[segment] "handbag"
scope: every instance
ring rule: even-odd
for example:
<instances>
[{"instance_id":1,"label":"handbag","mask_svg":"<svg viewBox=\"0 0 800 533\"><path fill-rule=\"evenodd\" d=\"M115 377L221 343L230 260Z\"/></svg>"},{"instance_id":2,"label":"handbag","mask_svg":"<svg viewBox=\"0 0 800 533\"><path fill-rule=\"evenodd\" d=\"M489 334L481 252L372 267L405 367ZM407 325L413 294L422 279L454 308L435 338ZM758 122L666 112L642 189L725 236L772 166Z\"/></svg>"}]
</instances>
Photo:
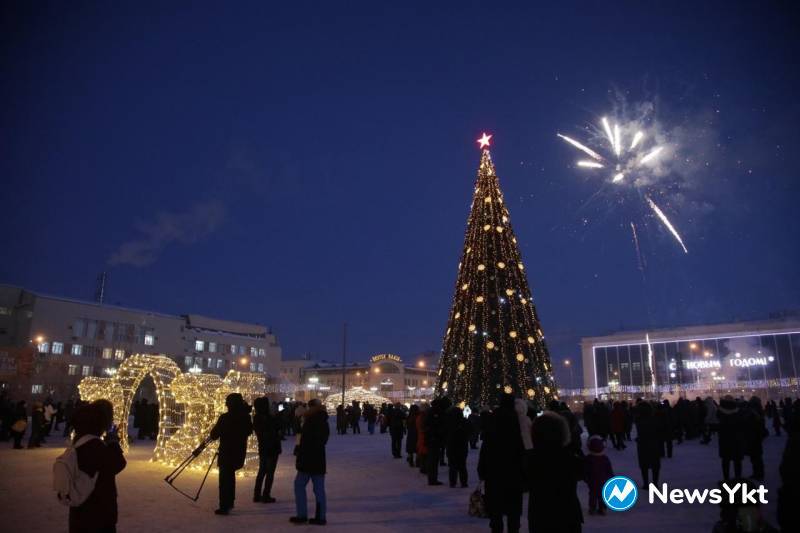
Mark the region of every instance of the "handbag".
<instances>
[{"instance_id":1,"label":"handbag","mask_svg":"<svg viewBox=\"0 0 800 533\"><path fill-rule=\"evenodd\" d=\"M469 503L468 514L473 517L480 518L488 518L488 514L486 507L485 495L483 489L483 483L481 480L469 498Z\"/></svg>"}]
</instances>

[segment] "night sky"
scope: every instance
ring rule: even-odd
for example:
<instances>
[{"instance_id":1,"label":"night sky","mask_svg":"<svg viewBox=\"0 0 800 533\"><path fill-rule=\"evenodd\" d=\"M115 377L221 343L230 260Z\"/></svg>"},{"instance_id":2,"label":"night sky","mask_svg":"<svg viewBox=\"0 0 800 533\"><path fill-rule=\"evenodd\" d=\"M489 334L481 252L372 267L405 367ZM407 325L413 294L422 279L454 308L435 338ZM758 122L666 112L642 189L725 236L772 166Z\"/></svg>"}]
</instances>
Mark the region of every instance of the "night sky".
<instances>
[{"instance_id":1,"label":"night sky","mask_svg":"<svg viewBox=\"0 0 800 533\"><path fill-rule=\"evenodd\" d=\"M480 153L475 142L484 130L494 135L492 151L544 329L555 359L578 358L578 339L623 328L650 328L764 317L770 312L800 308L800 183L797 172L800 131L798 16L789 2L681 2L575 2L551 8L468 2L388 2L126 3L4 2L0 16L0 172L3 195L0 282L53 294L91 300L97 273L109 270L108 302L171 313L194 313L271 325L288 357L310 352L332 359L340 357L342 321L349 323L351 358L363 360L377 352L407 355L441 348ZM559 131L582 139L602 115L649 106L658 125L673 135L675 164L660 183L662 208L683 235L688 255L649 213L639 193L615 194L598 174L575 168L576 151L555 137ZM638 225L644 271L640 272L629 226Z\"/></svg>"}]
</instances>

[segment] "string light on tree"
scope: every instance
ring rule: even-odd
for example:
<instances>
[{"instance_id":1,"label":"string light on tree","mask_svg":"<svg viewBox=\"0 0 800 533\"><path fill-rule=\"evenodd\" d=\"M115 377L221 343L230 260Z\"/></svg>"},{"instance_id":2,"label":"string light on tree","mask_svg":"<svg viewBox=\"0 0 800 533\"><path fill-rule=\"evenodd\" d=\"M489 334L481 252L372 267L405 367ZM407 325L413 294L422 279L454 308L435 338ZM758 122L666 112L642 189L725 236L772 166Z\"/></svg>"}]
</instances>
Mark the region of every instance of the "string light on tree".
<instances>
[{"instance_id":1,"label":"string light on tree","mask_svg":"<svg viewBox=\"0 0 800 533\"><path fill-rule=\"evenodd\" d=\"M527 304L531 297L515 236L489 150L491 135L485 133L477 140L481 156L467 227L463 252L458 271L454 294L440 361L440 375L436 390L437 395L450 397L454 404L464 403L473 407L495 403L500 393L507 392L520 397L535 398L544 402L555 397L556 388L550 370L550 357L541 333L541 328L535 306Z\"/></svg>"}]
</instances>

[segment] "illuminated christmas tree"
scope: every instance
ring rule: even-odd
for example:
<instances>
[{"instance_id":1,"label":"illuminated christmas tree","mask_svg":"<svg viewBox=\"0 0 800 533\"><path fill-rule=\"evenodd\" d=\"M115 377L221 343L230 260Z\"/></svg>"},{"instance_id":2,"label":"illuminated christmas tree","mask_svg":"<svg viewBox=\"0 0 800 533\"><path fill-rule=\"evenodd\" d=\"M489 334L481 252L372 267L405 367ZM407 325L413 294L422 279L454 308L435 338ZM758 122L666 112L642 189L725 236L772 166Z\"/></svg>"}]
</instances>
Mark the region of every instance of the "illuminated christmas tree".
<instances>
[{"instance_id":1,"label":"illuminated christmas tree","mask_svg":"<svg viewBox=\"0 0 800 533\"><path fill-rule=\"evenodd\" d=\"M464 247L459 265L454 297L444 338L436 395L449 397L454 403L470 405L474 409L482 405L495 403L502 392L536 400L543 406L556 395L550 358L536 310L533 303L518 245L488 147L491 136L484 134L479 141L482 152L472 204L467 224Z\"/></svg>"}]
</instances>

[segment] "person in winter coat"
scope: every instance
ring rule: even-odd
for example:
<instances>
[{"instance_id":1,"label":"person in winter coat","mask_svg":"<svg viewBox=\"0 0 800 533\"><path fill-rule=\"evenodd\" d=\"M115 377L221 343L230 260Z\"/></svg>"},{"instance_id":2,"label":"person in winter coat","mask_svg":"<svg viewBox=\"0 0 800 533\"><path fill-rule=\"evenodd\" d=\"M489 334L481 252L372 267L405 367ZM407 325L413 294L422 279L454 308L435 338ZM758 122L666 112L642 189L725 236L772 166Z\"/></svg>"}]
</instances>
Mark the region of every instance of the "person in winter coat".
<instances>
[{"instance_id":1,"label":"person in winter coat","mask_svg":"<svg viewBox=\"0 0 800 533\"><path fill-rule=\"evenodd\" d=\"M247 450L247 442L253 428L250 416L250 407L239 393L231 393L226 398L227 412L221 415L210 433L210 439L220 441L218 452L219 486L219 508L214 512L218 515L227 515L234 506L235 496L235 472L244 466Z\"/></svg>"},{"instance_id":2,"label":"person in winter coat","mask_svg":"<svg viewBox=\"0 0 800 533\"><path fill-rule=\"evenodd\" d=\"M600 436L595 435L589 438L587 445L588 453L585 458L585 480L588 486L589 514L605 514L606 507L603 501L602 494L602 488L606 481L613 476L613 471L611 463L605 452L605 443Z\"/></svg>"},{"instance_id":3,"label":"person in winter coat","mask_svg":"<svg viewBox=\"0 0 800 533\"><path fill-rule=\"evenodd\" d=\"M387 412L388 423L391 440L391 453L394 458L402 458L402 441L405 431L405 415L399 403L397 403L388 407Z\"/></svg>"},{"instance_id":4,"label":"person in winter coat","mask_svg":"<svg viewBox=\"0 0 800 533\"><path fill-rule=\"evenodd\" d=\"M278 418L271 412L269 398L261 397L254 401L255 413L253 419L253 428L258 441L259 467L255 481L254 494L254 502L273 503L277 500L270 495L274 479L274 475L279 457L282 451L280 425Z\"/></svg>"},{"instance_id":5,"label":"person in winter coat","mask_svg":"<svg viewBox=\"0 0 800 533\"><path fill-rule=\"evenodd\" d=\"M719 422L719 443L718 448L722 466L723 477L726 481L730 480L730 466L733 462L734 472L735 479L741 478L742 470L742 460L744 455L745 441L745 423L743 415L733 397L725 396L720 403L717 415Z\"/></svg>"},{"instance_id":6,"label":"person in winter coat","mask_svg":"<svg viewBox=\"0 0 800 533\"><path fill-rule=\"evenodd\" d=\"M446 451L449 468L449 484L451 488L455 488L457 481L459 481L462 488L468 487L467 458L468 454L470 430L468 422L463 415L463 411L458 407L451 407L447 414L448 420L447 425L448 429L446 440Z\"/></svg>"},{"instance_id":7,"label":"person in winter coat","mask_svg":"<svg viewBox=\"0 0 800 533\"><path fill-rule=\"evenodd\" d=\"M319 525L326 525L326 496L324 483L326 471L326 453L325 449L329 436L328 415L324 407L316 397L308 402L308 409L304 414L304 419L299 437L299 442L295 448L297 474L294 483L296 514L290 518L290 522L297 524L308 523ZM310 480L312 482L316 505L315 518L308 519L306 488Z\"/></svg>"},{"instance_id":8,"label":"person in winter coat","mask_svg":"<svg viewBox=\"0 0 800 533\"><path fill-rule=\"evenodd\" d=\"M410 407L408 416L405 423L407 435L406 442L407 461L410 467L416 466L415 459L415 455L417 451L417 418L419 415L419 406L415 404Z\"/></svg>"},{"instance_id":9,"label":"person in winter coat","mask_svg":"<svg viewBox=\"0 0 800 533\"><path fill-rule=\"evenodd\" d=\"M750 457L753 472L751 477L757 480L764 481L763 440L768 434L763 410L761 406L761 401L759 397L753 395L743 410L744 426L745 448L745 455Z\"/></svg>"},{"instance_id":10,"label":"person in winter coat","mask_svg":"<svg viewBox=\"0 0 800 533\"><path fill-rule=\"evenodd\" d=\"M424 418L425 444L427 449L426 460L426 470L428 477L428 485L435 486L444 484L438 480L438 468L440 465L440 455L445 445L445 413L450 406L450 400L446 397L434 399Z\"/></svg>"},{"instance_id":11,"label":"person in winter coat","mask_svg":"<svg viewBox=\"0 0 800 533\"><path fill-rule=\"evenodd\" d=\"M13 412L12 421L10 428L10 433L13 440L13 449L23 449L22 442L23 437L27 428L28 422L26 403L24 400L20 400L16 405Z\"/></svg>"},{"instance_id":12,"label":"person in winter coat","mask_svg":"<svg viewBox=\"0 0 800 533\"><path fill-rule=\"evenodd\" d=\"M467 419L470 427L470 449L476 450L478 448L477 444L480 436L481 430L481 420L480 416L477 411L472 411Z\"/></svg>"},{"instance_id":13,"label":"person in winter coat","mask_svg":"<svg viewBox=\"0 0 800 533\"><path fill-rule=\"evenodd\" d=\"M367 404L364 409L364 416L367 423L368 431L370 435L373 435L375 431L375 426L377 421L378 415L377 411L373 405Z\"/></svg>"},{"instance_id":14,"label":"person in winter coat","mask_svg":"<svg viewBox=\"0 0 800 533\"><path fill-rule=\"evenodd\" d=\"M717 415L718 408L713 399L709 395L703 402L703 411L705 415L703 421L703 437L701 441L702 444L708 444L711 440L712 434L717 430L719 423Z\"/></svg>"},{"instance_id":15,"label":"person in winter coat","mask_svg":"<svg viewBox=\"0 0 800 533\"><path fill-rule=\"evenodd\" d=\"M428 415L430 407L426 405L425 409L421 409L416 418L417 438L417 462L419 467L420 473L427 474L427 455L428 451L425 432L425 419Z\"/></svg>"},{"instance_id":16,"label":"person in winter coat","mask_svg":"<svg viewBox=\"0 0 800 533\"><path fill-rule=\"evenodd\" d=\"M27 447L30 448L36 448L41 446L41 443L44 437L45 422L43 406L41 402L34 402L31 417L31 431Z\"/></svg>"},{"instance_id":17,"label":"person in winter coat","mask_svg":"<svg viewBox=\"0 0 800 533\"><path fill-rule=\"evenodd\" d=\"M627 447L624 443L626 416L625 411L621 402L615 402L611 414L611 439L615 449L618 450L622 450Z\"/></svg>"},{"instance_id":18,"label":"person in winter coat","mask_svg":"<svg viewBox=\"0 0 800 533\"><path fill-rule=\"evenodd\" d=\"M779 468L781 485L778 490L777 513L777 519L782 531L786 532L795 531L800 531L800 508L797 504L800 500L800 413L797 409L793 409L792 420L787 420L787 425L793 429L788 432L788 438L783 453Z\"/></svg>"},{"instance_id":19,"label":"person in winter coat","mask_svg":"<svg viewBox=\"0 0 800 533\"><path fill-rule=\"evenodd\" d=\"M652 483L658 484L659 479L662 435L654 417L652 405L646 401L642 401L637 406L637 418L636 422L637 434L636 438L638 461L643 481L642 488L647 488L650 480L650 473L652 473Z\"/></svg>"},{"instance_id":20,"label":"person in winter coat","mask_svg":"<svg viewBox=\"0 0 800 533\"><path fill-rule=\"evenodd\" d=\"M483 428L484 436L479 455L478 468L479 479L484 482L485 498L492 532L503 532L505 518L508 532L519 532L525 479L522 467L524 458L524 446L520 431L519 418L514 406L514 397L509 394L503 394L500 398L500 405L487 419Z\"/></svg>"},{"instance_id":21,"label":"person in winter coat","mask_svg":"<svg viewBox=\"0 0 800 533\"><path fill-rule=\"evenodd\" d=\"M545 411L533 421L533 450L530 467L527 474L530 480L530 496L528 510L528 525L530 533L578 533L582 530L583 517L577 493L577 483L584 478L584 464L582 458L574 454L570 441L570 432L568 423L564 417L552 411Z\"/></svg>"},{"instance_id":22,"label":"person in winter coat","mask_svg":"<svg viewBox=\"0 0 800 533\"><path fill-rule=\"evenodd\" d=\"M673 454L673 447L674 429L672 417L672 410L669 405L669 401L665 399L663 402L657 404L654 416L660 435L660 453L661 457L672 458Z\"/></svg>"},{"instance_id":23,"label":"person in winter coat","mask_svg":"<svg viewBox=\"0 0 800 533\"><path fill-rule=\"evenodd\" d=\"M72 415L72 424L75 431L74 442L87 435L91 435L95 437L77 448L77 467L90 477L97 476L93 490L87 499L81 505L69 508L69 533L115 533L118 518L117 493L115 478L127 465L115 429L112 429L113 407L107 400L98 400L78 408Z\"/></svg>"}]
</instances>

